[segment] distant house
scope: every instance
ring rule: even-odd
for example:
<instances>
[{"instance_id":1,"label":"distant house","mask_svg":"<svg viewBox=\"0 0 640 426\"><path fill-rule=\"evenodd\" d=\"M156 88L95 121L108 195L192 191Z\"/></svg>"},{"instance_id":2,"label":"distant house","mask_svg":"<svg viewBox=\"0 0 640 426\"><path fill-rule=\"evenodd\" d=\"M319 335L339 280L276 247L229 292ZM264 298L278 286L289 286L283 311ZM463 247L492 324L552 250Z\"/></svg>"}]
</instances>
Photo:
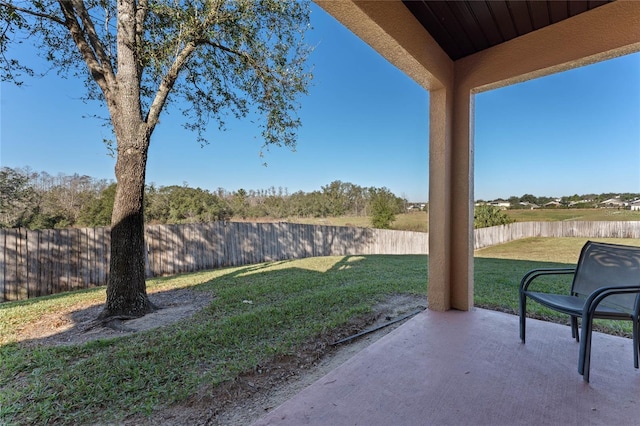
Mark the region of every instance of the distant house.
<instances>
[{"instance_id":1,"label":"distant house","mask_svg":"<svg viewBox=\"0 0 640 426\"><path fill-rule=\"evenodd\" d=\"M523 201L518 204L524 208L527 208L532 210L535 209L539 209L537 208L541 207L536 204Z\"/></svg>"},{"instance_id":2,"label":"distant house","mask_svg":"<svg viewBox=\"0 0 640 426\"><path fill-rule=\"evenodd\" d=\"M558 201L552 201L545 204L544 203L544 207L549 208L555 208L560 207L563 205Z\"/></svg>"},{"instance_id":3,"label":"distant house","mask_svg":"<svg viewBox=\"0 0 640 426\"><path fill-rule=\"evenodd\" d=\"M489 205L500 208L501 209L507 209L511 207L511 203L509 201L501 200L503 199L499 199L490 202Z\"/></svg>"},{"instance_id":4,"label":"distant house","mask_svg":"<svg viewBox=\"0 0 640 426\"><path fill-rule=\"evenodd\" d=\"M588 206L590 203L593 204L593 200L589 199L584 199L582 200L569 202L569 207L584 206Z\"/></svg>"},{"instance_id":5,"label":"distant house","mask_svg":"<svg viewBox=\"0 0 640 426\"><path fill-rule=\"evenodd\" d=\"M427 204L425 203L410 203L407 207L407 211L424 211L426 208Z\"/></svg>"},{"instance_id":6,"label":"distant house","mask_svg":"<svg viewBox=\"0 0 640 426\"><path fill-rule=\"evenodd\" d=\"M600 208L601 207L608 208L620 208L624 207L628 205L628 203L622 201L618 198L612 198L599 203Z\"/></svg>"},{"instance_id":7,"label":"distant house","mask_svg":"<svg viewBox=\"0 0 640 426\"><path fill-rule=\"evenodd\" d=\"M630 209L633 211L640 211L640 200L636 200L630 203Z\"/></svg>"}]
</instances>

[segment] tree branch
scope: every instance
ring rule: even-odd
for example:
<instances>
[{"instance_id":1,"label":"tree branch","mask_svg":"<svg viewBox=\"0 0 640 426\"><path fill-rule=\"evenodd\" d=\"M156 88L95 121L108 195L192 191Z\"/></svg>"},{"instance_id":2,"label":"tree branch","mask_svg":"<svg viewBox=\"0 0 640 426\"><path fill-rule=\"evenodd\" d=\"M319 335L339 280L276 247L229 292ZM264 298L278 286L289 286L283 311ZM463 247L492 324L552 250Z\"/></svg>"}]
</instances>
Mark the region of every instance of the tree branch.
<instances>
[{"instance_id":1,"label":"tree branch","mask_svg":"<svg viewBox=\"0 0 640 426\"><path fill-rule=\"evenodd\" d=\"M73 0L74 7L83 25L93 52L97 58L101 65L106 78L113 81L114 77L114 74L112 66L111 59L107 53L95 30L94 24L82 0Z\"/></svg>"},{"instance_id":2,"label":"tree branch","mask_svg":"<svg viewBox=\"0 0 640 426\"><path fill-rule=\"evenodd\" d=\"M187 42L182 49L177 52L175 60L161 81L160 85L153 100L146 118L146 122L150 129L153 129L159 120L159 116L169 95L177 80L180 72L183 69L192 53L194 52L200 43L197 41ZM202 23L201 28L206 28L213 23L217 17L219 9L223 2L217 1L213 6L206 18ZM141 3L145 3L149 0L141 0Z\"/></svg>"},{"instance_id":3,"label":"tree branch","mask_svg":"<svg viewBox=\"0 0 640 426\"><path fill-rule=\"evenodd\" d=\"M56 23L64 26L65 22L57 16L36 11L26 8L14 5L14 4L3 1L0 1L0 7L5 7L5 8L21 12L32 16L49 20Z\"/></svg>"},{"instance_id":4,"label":"tree branch","mask_svg":"<svg viewBox=\"0 0 640 426\"><path fill-rule=\"evenodd\" d=\"M93 78L102 90L105 96L110 92L111 86L107 81L106 73L109 73L101 65L91 45L85 38L85 34L83 30L80 26L77 20L73 5L70 1L59 0L59 4L65 18L63 25L68 29L86 64Z\"/></svg>"},{"instance_id":5,"label":"tree branch","mask_svg":"<svg viewBox=\"0 0 640 426\"><path fill-rule=\"evenodd\" d=\"M153 129L159 120L159 116L168 97L168 96L176 82L180 72L183 68L191 55L198 46L194 43L188 43L179 53L171 66L163 78L157 91L149 110L146 121L150 129Z\"/></svg>"},{"instance_id":6,"label":"tree branch","mask_svg":"<svg viewBox=\"0 0 640 426\"><path fill-rule=\"evenodd\" d=\"M260 64L256 61L250 55L245 52L239 51L220 44L207 39L205 40L201 40L201 44L205 44L223 51L237 56L245 59L256 71L261 78L265 75L269 73L268 69Z\"/></svg>"}]
</instances>

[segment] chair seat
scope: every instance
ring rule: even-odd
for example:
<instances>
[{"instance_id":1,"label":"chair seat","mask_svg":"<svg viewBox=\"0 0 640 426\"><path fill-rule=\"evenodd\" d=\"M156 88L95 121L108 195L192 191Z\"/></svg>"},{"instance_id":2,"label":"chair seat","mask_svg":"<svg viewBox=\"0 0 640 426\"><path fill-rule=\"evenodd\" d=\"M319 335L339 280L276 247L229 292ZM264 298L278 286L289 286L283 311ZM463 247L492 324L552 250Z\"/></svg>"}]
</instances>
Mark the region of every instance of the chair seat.
<instances>
[{"instance_id":1,"label":"chair seat","mask_svg":"<svg viewBox=\"0 0 640 426\"><path fill-rule=\"evenodd\" d=\"M550 308L566 314L577 316L581 316L584 306L585 298L575 296L535 292L530 292L525 292L528 297ZM595 318L608 319L632 319L632 315L616 308L600 304L594 315Z\"/></svg>"}]
</instances>

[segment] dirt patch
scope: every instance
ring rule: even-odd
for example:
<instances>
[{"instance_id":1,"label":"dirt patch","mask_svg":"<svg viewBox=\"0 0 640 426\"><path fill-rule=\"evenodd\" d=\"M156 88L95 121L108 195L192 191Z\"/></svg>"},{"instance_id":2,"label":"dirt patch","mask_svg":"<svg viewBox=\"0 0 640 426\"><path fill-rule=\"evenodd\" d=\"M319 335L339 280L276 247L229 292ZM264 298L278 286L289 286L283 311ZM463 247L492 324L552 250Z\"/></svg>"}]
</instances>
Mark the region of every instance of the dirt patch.
<instances>
[{"instance_id":1,"label":"dirt patch","mask_svg":"<svg viewBox=\"0 0 640 426\"><path fill-rule=\"evenodd\" d=\"M184 402L157 410L149 417L136 416L126 420L126 425L247 425L256 420L349 359L355 354L402 324L406 319L365 334L341 344L334 344L342 339L379 327L408 314L425 308L426 297L406 295L393 296L376 306L371 313L356 320L344 327L321 336L299 349L295 355L275 359L267 365L256 366L255 370L242 375L232 382L213 388L204 388ZM168 325L188 317L211 303L211 295L186 289L150 294L150 300L162 309L138 319L122 321L122 332L103 327L96 327L94 322L103 305L81 306L75 305L63 311L48 315L20 330L24 345L59 345L78 344L101 338L117 337Z\"/></svg>"},{"instance_id":2,"label":"dirt patch","mask_svg":"<svg viewBox=\"0 0 640 426\"><path fill-rule=\"evenodd\" d=\"M37 321L26 325L19 330L22 343L30 346L53 345L68 345L85 343L92 340L125 336L133 333L171 324L179 320L190 316L211 303L212 296L204 292L195 292L189 289L178 289L149 294L150 299L160 310L140 318L123 321L121 329L117 330L111 328L96 326L95 321L103 308L103 304L89 305L84 306L77 304L72 305L55 313L44 315Z\"/></svg>"}]
</instances>

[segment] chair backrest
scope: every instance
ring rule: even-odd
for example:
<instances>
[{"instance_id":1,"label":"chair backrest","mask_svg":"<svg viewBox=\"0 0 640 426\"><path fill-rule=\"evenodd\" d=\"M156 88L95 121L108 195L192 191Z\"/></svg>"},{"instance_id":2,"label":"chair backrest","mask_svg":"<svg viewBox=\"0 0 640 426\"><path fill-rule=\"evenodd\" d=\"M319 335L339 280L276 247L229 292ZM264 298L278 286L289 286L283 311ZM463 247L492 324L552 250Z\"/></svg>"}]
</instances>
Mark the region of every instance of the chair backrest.
<instances>
[{"instance_id":1,"label":"chair backrest","mask_svg":"<svg viewBox=\"0 0 640 426\"><path fill-rule=\"evenodd\" d=\"M582 248L572 286L572 293L586 297L598 288L612 286L640 286L640 247L622 245L588 241ZM637 308L636 300L640 297L636 294L623 294L609 297L601 303L616 307L630 313Z\"/></svg>"}]
</instances>

